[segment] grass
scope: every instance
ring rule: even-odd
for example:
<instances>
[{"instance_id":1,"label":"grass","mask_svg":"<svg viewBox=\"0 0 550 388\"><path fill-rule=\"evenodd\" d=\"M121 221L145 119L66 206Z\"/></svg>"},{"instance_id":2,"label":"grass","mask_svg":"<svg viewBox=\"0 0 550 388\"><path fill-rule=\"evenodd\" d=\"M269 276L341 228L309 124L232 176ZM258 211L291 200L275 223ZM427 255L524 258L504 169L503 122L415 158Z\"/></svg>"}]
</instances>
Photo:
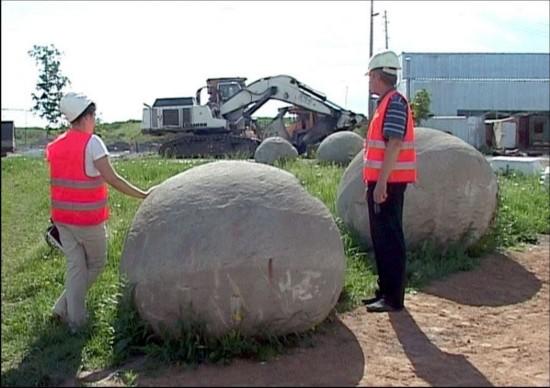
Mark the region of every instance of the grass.
<instances>
[{"instance_id":1,"label":"grass","mask_svg":"<svg viewBox=\"0 0 550 388\"><path fill-rule=\"evenodd\" d=\"M97 123L95 133L99 135L107 145L117 142L124 142L129 144L149 142L160 142L162 137L143 134L141 131L141 121L131 119L126 121L119 121L108 123L101 122ZM52 131L47 138L46 133L44 128L36 127L16 127L14 135L17 148L42 146L55 137L61 131ZM272 118L265 117L258 117L258 123L262 126L268 125Z\"/></svg>"},{"instance_id":2,"label":"grass","mask_svg":"<svg viewBox=\"0 0 550 388\"><path fill-rule=\"evenodd\" d=\"M107 123L100 123L96 125L95 133L99 135L107 145L117 142L125 142L129 144L133 144L137 142L141 143L149 141L159 141L159 137L156 136L146 135L141 132L141 122L137 119L117 122ZM15 127L15 138L16 148L44 146L49 141L57 136L62 131L52 131L46 138L46 133L44 128L34 127Z\"/></svg>"},{"instance_id":3,"label":"grass","mask_svg":"<svg viewBox=\"0 0 550 388\"><path fill-rule=\"evenodd\" d=\"M136 354L147 354L155 362L176 361L192 365L202 361L225 363L237 355L267 359L291 346L312 344L312 332L282 337L244 338L235 332L216 340L201 335L201 327L182 327L182 340L161 339L152 335L131 306L128 289L120 282L118 268L124 240L140 202L112 190L110 201L112 213L108 228L109 242L107 267L89 293L88 306L91 315L89 326L81 334L72 336L64 328L48 320L51 307L63 288L65 260L62 254L47 247L42 236L49 218L48 180L45 162L37 158L14 157L2 159L2 353L2 385L56 385L79 370L88 370L116 365ZM477 263L479 256L492 250L535 241L538 233L550 233L548 191L542 188L536 178L503 174L500 178L499 211L492 229L477 245L466 251L458 244L442 253L428 244L410 253L408 269L409 291L420 288L431 280L445 276L455 271L472 269ZM336 219L341 229L347 260L345 283L336 311L346 311L357 306L361 298L372 293L376 282L376 276L372 258L360 248L355 237ZM155 156L135 159L122 159L114 162L119 173L143 188L162 182L166 178L208 161L204 160L162 160ZM312 161L300 160L279 165L294 174L309 192L323 201L334 215L337 185L345 169L337 166L320 166ZM129 386L135 383L136 373L128 370L121 377Z\"/></svg>"}]
</instances>

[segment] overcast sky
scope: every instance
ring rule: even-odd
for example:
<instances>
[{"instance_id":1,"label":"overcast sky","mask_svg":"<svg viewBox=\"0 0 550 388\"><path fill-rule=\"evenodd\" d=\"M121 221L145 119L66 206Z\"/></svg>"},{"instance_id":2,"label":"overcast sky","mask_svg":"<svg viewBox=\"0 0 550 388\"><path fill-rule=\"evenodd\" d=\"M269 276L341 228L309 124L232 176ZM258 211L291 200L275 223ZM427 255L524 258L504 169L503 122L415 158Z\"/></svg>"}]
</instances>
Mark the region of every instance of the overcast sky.
<instances>
[{"instance_id":1,"label":"overcast sky","mask_svg":"<svg viewBox=\"0 0 550 388\"><path fill-rule=\"evenodd\" d=\"M370 1L227 1L213 2L187 1L183 2L111 1L1 1L1 88L2 120L15 120L16 126L45 125L32 114L12 110L32 108L31 94L37 82L38 67L27 53L34 45L54 44L62 53L61 70L72 82L69 90L81 91L95 99L101 118L107 122L140 119L144 102L152 104L156 97L194 96L196 90L205 84L207 78L242 76L250 83L261 77L288 74L326 94L329 99L359 113L366 113L368 83L364 75L368 63ZM383 13L387 10L389 48L397 52L550 52L549 14L550 2L546 1L472 1L374 1L374 9L381 14L374 18L374 52L385 48ZM274 115L281 104L270 102L255 115Z\"/></svg>"}]
</instances>

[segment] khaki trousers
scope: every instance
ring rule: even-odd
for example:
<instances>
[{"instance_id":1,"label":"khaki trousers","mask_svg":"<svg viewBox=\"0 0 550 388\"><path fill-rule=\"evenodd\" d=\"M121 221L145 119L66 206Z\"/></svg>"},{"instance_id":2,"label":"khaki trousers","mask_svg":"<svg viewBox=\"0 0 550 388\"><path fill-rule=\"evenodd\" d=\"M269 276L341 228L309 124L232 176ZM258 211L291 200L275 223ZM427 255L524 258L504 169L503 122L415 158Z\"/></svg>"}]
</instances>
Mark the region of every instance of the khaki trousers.
<instances>
[{"instance_id":1,"label":"khaki trousers","mask_svg":"<svg viewBox=\"0 0 550 388\"><path fill-rule=\"evenodd\" d=\"M107 239L105 222L97 225L82 227L68 224L56 223L59 230L63 251L67 258L67 268L65 280L65 289L53 308L53 313L59 316L73 329L77 329L85 324L87 320L86 301L86 293L105 266L107 253Z\"/></svg>"}]
</instances>

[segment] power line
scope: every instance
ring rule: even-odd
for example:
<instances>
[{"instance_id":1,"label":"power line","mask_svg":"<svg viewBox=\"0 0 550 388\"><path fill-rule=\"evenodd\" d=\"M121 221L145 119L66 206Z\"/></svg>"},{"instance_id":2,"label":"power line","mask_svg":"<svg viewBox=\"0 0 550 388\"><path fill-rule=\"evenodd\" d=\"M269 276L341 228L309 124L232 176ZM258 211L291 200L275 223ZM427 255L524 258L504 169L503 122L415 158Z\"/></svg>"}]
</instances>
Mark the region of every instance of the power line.
<instances>
[{"instance_id":1,"label":"power line","mask_svg":"<svg viewBox=\"0 0 550 388\"><path fill-rule=\"evenodd\" d=\"M385 9L384 13L384 17L385 33L385 45L386 51L388 48L388 25L387 16L387 12Z\"/></svg>"}]
</instances>

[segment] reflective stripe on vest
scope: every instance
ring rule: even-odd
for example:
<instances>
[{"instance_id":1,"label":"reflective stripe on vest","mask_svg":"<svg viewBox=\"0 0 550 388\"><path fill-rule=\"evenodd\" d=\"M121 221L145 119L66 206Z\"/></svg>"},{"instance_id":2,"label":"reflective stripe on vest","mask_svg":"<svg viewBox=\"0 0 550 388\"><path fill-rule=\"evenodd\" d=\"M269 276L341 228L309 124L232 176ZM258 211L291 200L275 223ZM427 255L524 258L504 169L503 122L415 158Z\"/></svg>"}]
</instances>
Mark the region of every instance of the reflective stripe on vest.
<instances>
[{"instance_id":1,"label":"reflective stripe on vest","mask_svg":"<svg viewBox=\"0 0 550 388\"><path fill-rule=\"evenodd\" d=\"M367 140L366 144L368 148L386 149L386 143L385 141L375 140ZM400 148L403 149L415 149L415 145L414 142L411 142L403 141Z\"/></svg>"},{"instance_id":2,"label":"reflective stripe on vest","mask_svg":"<svg viewBox=\"0 0 550 388\"><path fill-rule=\"evenodd\" d=\"M414 162L396 162L394 166L394 170L404 170L415 169L416 167L416 163ZM377 169L381 169L382 167L383 162L381 161L367 160L368 161L364 161L364 167L369 167Z\"/></svg>"},{"instance_id":3,"label":"reflective stripe on vest","mask_svg":"<svg viewBox=\"0 0 550 388\"><path fill-rule=\"evenodd\" d=\"M53 208L65 210L73 210L82 211L102 209L107 203L107 199L95 202L91 202L81 203L64 201L52 200L51 203Z\"/></svg>"},{"instance_id":4,"label":"reflective stripe on vest","mask_svg":"<svg viewBox=\"0 0 550 388\"><path fill-rule=\"evenodd\" d=\"M97 178L92 180L86 181L80 181L65 179L58 179L52 178L49 183L54 186L73 188L82 189L92 188L96 188L100 187L106 182L101 178Z\"/></svg>"},{"instance_id":5,"label":"reflective stripe on vest","mask_svg":"<svg viewBox=\"0 0 550 388\"><path fill-rule=\"evenodd\" d=\"M397 91L393 90L385 95L376 109L369 125L368 132L366 137L363 158L364 162L363 169L363 182L376 182L379 177L385 156L385 152L387 145L383 135L383 127L385 115L391 98ZM408 114L405 133L397 158L396 162L388 178L389 183L395 182L411 183L416 181L416 158L414 129L412 111L408 105Z\"/></svg>"},{"instance_id":6,"label":"reflective stripe on vest","mask_svg":"<svg viewBox=\"0 0 550 388\"><path fill-rule=\"evenodd\" d=\"M96 225L108 219L109 213L107 205L108 197L108 188L102 177L90 177L86 175L85 166L85 151L92 134L70 129L47 145L46 156L50 166L51 212L52 221L81 226Z\"/></svg>"}]
</instances>

